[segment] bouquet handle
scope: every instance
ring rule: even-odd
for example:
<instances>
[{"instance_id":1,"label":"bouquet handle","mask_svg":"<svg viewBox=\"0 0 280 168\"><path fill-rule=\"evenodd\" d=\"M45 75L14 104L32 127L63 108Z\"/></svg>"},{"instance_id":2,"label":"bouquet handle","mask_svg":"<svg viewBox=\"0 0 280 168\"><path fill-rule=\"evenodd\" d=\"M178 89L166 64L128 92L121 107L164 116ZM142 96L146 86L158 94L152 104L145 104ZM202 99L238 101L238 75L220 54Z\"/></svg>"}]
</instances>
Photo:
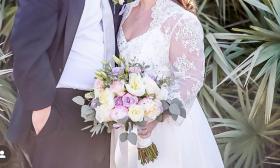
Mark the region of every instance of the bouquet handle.
<instances>
[{"instance_id":1,"label":"bouquet handle","mask_svg":"<svg viewBox=\"0 0 280 168\"><path fill-rule=\"evenodd\" d=\"M139 159L142 165L143 165L147 164L151 162L153 162L157 159L158 155L158 151L156 145L152 142L151 138L146 138L144 139L138 136L138 161Z\"/></svg>"}]
</instances>

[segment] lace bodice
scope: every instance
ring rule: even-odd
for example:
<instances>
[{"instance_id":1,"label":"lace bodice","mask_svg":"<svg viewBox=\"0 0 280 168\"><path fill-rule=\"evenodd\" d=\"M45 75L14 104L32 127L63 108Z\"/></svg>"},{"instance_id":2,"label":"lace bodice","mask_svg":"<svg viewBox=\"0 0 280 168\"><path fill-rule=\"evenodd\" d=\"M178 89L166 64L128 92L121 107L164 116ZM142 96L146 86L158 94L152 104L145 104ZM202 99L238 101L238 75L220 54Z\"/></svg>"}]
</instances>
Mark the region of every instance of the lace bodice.
<instances>
[{"instance_id":1,"label":"lace bodice","mask_svg":"<svg viewBox=\"0 0 280 168\"><path fill-rule=\"evenodd\" d=\"M184 101L188 112L199 91L203 83L204 75L204 58L203 31L200 23L195 15L187 11L172 1L170 0L157 0L156 3L152 9L152 20L149 29L143 34L127 41L122 28L122 24L126 20L133 8L138 5L140 0L133 1L135 2L127 4L119 31L118 36L118 44L120 55L124 57L129 61L133 60L140 63L144 63L150 66L153 71L159 76L170 76L173 80L170 90L169 98L172 99L176 97Z\"/></svg>"}]
</instances>

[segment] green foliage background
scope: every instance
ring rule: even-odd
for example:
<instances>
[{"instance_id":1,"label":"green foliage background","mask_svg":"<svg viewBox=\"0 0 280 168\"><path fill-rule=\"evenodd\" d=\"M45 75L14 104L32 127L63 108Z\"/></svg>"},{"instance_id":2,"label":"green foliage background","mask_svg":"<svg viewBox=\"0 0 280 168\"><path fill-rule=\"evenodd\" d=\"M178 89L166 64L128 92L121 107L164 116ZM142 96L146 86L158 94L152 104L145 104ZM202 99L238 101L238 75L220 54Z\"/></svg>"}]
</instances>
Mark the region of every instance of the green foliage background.
<instances>
[{"instance_id":1,"label":"green foliage background","mask_svg":"<svg viewBox=\"0 0 280 168\"><path fill-rule=\"evenodd\" d=\"M203 25L205 32L206 79L204 86L199 94L199 100L207 116L214 133L222 154L226 168L272 168L280 166L280 82L280 0L200 0L198 15ZM13 158L4 167L14 168L15 167L23 167L25 156L17 147L10 144L5 137L16 95L16 93L11 74L12 70L12 57L9 51L8 40L17 6L15 0L0 0L0 24L1 28L0 33L1 46L0 55L0 144L5 144L10 146L13 151Z\"/></svg>"}]
</instances>

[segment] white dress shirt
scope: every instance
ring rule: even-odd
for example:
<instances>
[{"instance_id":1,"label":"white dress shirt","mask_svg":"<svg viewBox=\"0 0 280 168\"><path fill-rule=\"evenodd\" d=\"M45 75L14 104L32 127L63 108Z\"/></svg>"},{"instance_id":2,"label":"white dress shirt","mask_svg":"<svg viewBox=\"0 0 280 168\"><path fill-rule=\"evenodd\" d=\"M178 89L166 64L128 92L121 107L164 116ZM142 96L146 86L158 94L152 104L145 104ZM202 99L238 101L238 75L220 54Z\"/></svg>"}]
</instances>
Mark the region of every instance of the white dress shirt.
<instances>
[{"instance_id":1,"label":"white dress shirt","mask_svg":"<svg viewBox=\"0 0 280 168\"><path fill-rule=\"evenodd\" d=\"M57 86L57 88L70 88L82 90L89 90L93 89L94 83L94 79L96 70L102 68L102 61L104 60L105 56L104 33L102 23L102 16L103 18L101 0L85 0L85 5L77 31L74 40L71 50L62 74Z\"/></svg>"}]
</instances>

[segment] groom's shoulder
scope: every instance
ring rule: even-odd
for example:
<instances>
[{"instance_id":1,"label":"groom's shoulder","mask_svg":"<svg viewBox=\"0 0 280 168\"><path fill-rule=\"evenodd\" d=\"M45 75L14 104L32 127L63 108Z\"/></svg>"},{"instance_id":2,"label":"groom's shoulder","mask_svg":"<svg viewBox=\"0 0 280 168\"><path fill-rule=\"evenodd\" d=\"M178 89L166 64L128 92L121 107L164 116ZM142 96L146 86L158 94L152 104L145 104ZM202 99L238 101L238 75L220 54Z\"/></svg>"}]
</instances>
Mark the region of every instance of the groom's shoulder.
<instances>
[{"instance_id":1,"label":"groom's shoulder","mask_svg":"<svg viewBox=\"0 0 280 168\"><path fill-rule=\"evenodd\" d=\"M37 6L43 6L47 8L54 8L58 9L63 7L67 5L69 0L18 0L20 6L24 7L25 5L34 6L34 7Z\"/></svg>"}]
</instances>

